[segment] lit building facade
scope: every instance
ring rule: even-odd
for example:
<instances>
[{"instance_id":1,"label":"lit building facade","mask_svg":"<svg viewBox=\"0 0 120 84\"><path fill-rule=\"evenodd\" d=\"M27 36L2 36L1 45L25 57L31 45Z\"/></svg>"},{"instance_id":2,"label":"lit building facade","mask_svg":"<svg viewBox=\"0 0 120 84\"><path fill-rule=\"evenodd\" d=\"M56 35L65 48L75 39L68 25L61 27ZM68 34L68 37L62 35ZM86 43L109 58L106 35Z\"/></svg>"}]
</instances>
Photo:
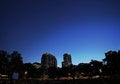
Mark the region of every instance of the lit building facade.
<instances>
[{"instance_id":1,"label":"lit building facade","mask_svg":"<svg viewBox=\"0 0 120 84\"><path fill-rule=\"evenodd\" d=\"M57 61L55 56L49 53L46 53L42 55L41 62L42 68L46 69L52 67L57 67Z\"/></svg>"},{"instance_id":2,"label":"lit building facade","mask_svg":"<svg viewBox=\"0 0 120 84\"><path fill-rule=\"evenodd\" d=\"M72 65L72 62L71 55L67 53L66 52L63 56L62 68L63 67L68 67Z\"/></svg>"}]
</instances>

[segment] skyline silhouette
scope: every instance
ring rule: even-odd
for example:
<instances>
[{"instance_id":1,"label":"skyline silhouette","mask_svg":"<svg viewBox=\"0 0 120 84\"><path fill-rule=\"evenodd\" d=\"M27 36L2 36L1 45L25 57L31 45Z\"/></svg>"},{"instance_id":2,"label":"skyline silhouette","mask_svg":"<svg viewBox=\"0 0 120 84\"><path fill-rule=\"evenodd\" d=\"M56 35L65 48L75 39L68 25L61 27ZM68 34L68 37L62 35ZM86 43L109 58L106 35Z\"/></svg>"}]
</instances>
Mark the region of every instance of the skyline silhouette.
<instances>
[{"instance_id":1,"label":"skyline silhouette","mask_svg":"<svg viewBox=\"0 0 120 84\"><path fill-rule=\"evenodd\" d=\"M41 64L37 62L33 63L23 63L22 55L17 51L13 51L12 53L7 53L7 51L1 50L0 51L0 83L3 84L22 84L27 83L34 84L38 83L43 84L59 84L63 83L70 84L79 84L81 83L86 84L90 83L95 84L111 84L118 83L120 79L120 57L120 50L116 51L111 50L105 53L105 57L101 63L101 61L93 60L92 59L90 63L80 63L77 65L72 64L71 55L67 53L66 52L63 56L64 61L62 63L62 67L57 67L56 65L57 61L54 55L53 55L49 53L44 53L42 56L42 62Z\"/></svg>"},{"instance_id":2,"label":"skyline silhouette","mask_svg":"<svg viewBox=\"0 0 120 84\"><path fill-rule=\"evenodd\" d=\"M33 62L24 62L22 54L17 51L14 50L12 53L8 53L10 52L4 50L0 50L0 55L3 57L5 56L8 60L10 62L11 61L11 57L8 55L12 55L13 54L14 56L14 53L18 55L15 56L19 55L18 59L19 58L23 61L20 61L24 63L24 64L28 63L35 64L33 63L38 63L42 64L43 61L43 65L45 61L46 63L45 59L46 60L50 59L49 60L48 62L50 66L50 63L53 63L54 66L54 63L56 67L63 67L63 65L64 67L63 62L67 62L66 66L68 66L75 65L75 66L80 64L83 63L89 63L94 60L100 62L104 62L105 57L106 59L107 54L113 54L111 53L116 52L117 53L118 51L118 56L120 51L120 50L114 51L116 50L110 50L106 52L104 52L104 58L103 58L100 60L95 59L91 58L92 59L88 62L83 62L85 61L81 62L79 60L77 64L75 64L71 62L75 60L72 59L73 56L69 53L64 53L62 57L62 60L59 64L58 62L59 58L58 60L55 55L52 53L47 52L42 54L40 57L42 57L40 59L42 60L38 62L37 61ZM2 60L3 58L0 58L1 61L6 62L5 60ZM51 62L49 61L54 61L53 59L57 60L56 61L57 62ZM112 60L113 59L114 61L114 58L110 59ZM45 57L49 56L48 57L48 58ZM113 55L114 57L114 54ZM62 65L59 65L60 64Z\"/></svg>"}]
</instances>

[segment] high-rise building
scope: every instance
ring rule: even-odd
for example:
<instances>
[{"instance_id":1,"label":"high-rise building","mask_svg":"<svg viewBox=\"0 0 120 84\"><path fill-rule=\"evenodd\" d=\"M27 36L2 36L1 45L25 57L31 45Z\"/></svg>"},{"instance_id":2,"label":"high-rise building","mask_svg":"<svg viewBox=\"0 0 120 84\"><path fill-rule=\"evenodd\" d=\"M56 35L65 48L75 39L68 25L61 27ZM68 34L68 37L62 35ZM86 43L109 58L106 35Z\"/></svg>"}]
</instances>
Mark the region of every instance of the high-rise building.
<instances>
[{"instance_id":1,"label":"high-rise building","mask_svg":"<svg viewBox=\"0 0 120 84\"><path fill-rule=\"evenodd\" d=\"M52 67L57 67L57 61L55 56L49 53L46 53L42 55L41 62L42 68L46 69Z\"/></svg>"},{"instance_id":2,"label":"high-rise building","mask_svg":"<svg viewBox=\"0 0 120 84\"><path fill-rule=\"evenodd\" d=\"M72 65L71 55L67 53L66 52L63 56L62 68L63 67L70 67L68 66Z\"/></svg>"}]
</instances>

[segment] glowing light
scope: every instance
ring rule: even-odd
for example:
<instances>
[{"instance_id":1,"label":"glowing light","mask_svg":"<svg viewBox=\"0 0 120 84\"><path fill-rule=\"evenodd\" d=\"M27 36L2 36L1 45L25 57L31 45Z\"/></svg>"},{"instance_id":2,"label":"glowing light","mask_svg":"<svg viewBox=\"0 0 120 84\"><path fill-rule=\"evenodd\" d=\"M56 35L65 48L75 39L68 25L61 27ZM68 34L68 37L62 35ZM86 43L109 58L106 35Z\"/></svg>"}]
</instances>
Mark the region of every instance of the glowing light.
<instances>
[{"instance_id":1,"label":"glowing light","mask_svg":"<svg viewBox=\"0 0 120 84\"><path fill-rule=\"evenodd\" d=\"M99 69L99 72L102 73L102 69Z\"/></svg>"}]
</instances>

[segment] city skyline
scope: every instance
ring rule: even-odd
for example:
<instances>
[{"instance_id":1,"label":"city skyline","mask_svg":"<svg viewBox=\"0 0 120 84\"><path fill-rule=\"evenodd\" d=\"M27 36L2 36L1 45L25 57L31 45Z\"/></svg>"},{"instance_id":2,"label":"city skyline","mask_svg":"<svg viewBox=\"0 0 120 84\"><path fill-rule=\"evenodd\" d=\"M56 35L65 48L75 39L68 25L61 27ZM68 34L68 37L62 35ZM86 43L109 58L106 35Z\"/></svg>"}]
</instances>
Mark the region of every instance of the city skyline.
<instances>
[{"instance_id":1,"label":"city skyline","mask_svg":"<svg viewBox=\"0 0 120 84\"><path fill-rule=\"evenodd\" d=\"M1 11L0 20L1 21L0 28L0 50L5 50L9 52L7 53L10 53L15 50L21 53L24 63L32 62L41 62L41 58L43 53L48 52L54 55L58 61L58 66L61 67L61 63L63 60L63 54L66 53L70 53L72 57L72 63L76 65L83 62L87 63L91 61L91 59L99 60L100 61L105 57L104 53L110 50L115 50L115 51L120 49L120 38L119 40L120 34L120 1L118 0L65 0L22 0L18 1L14 0L0 0L0 7Z\"/></svg>"},{"instance_id":2,"label":"city skyline","mask_svg":"<svg viewBox=\"0 0 120 84\"><path fill-rule=\"evenodd\" d=\"M38 63L36 64L40 64L43 69L47 69L51 67L56 67L57 69L57 67L61 68L66 67L71 67L71 65L79 66L77 65L82 64L88 64L92 62L93 61L97 61L103 63L104 66L104 62L107 56L109 57L109 55L112 56L112 54L115 58L116 56L114 55L118 53L118 56L120 51L120 50L115 51L117 50L110 50L104 53L104 56L105 54L104 58L100 59L102 60L92 59L88 62L79 62L76 64L74 64L71 62L75 60L72 60L72 57L70 53L64 53L62 58L64 59L60 62L61 64L62 65L57 65L60 63L58 63L55 55L51 53L47 52L42 54L41 59L40 57L41 61L40 63L40 61L38 62L36 61L32 63L33 62L25 62L23 61L23 63L26 64L28 63L29 65L29 63L34 65L34 64ZM8 52L4 50L0 50L2 52L6 53L6 58L7 56L9 61L9 56L13 54L11 52L11 54ZM14 53L18 53L19 56L20 54L21 58L22 61L23 59L22 58L23 58L21 54L21 53L18 52L20 51L13 51ZM41 66L37 66L37 68L39 67Z\"/></svg>"}]
</instances>

